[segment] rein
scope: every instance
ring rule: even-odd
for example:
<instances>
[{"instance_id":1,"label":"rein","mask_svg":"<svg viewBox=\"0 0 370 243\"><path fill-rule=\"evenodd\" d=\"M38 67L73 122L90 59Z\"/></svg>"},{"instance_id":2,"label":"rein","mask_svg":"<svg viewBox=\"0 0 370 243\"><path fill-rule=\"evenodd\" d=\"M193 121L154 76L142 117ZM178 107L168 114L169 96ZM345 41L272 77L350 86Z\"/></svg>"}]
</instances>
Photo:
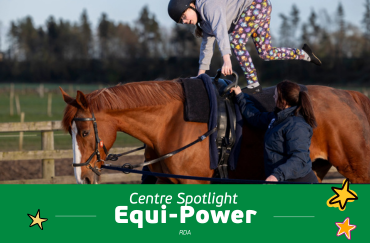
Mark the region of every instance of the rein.
<instances>
[{"instance_id":1,"label":"rein","mask_svg":"<svg viewBox=\"0 0 370 243\"><path fill-rule=\"evenodd\" d=\"M108 154L108 151L103 143L99 138L98 133L96 119L93 112L91 112L93 118L75 118L71 121L93 121L93 125L95 137L95 150L90 156L88 160L84 163L77 164L72 162L72 166L75 167L87 166L87 168L91 169L95 174L99 176L101 175L100 171L101 169L97 167L91 166L90 162L96 154L97 158L97 162L102 162L102 168L106 168L108 167L103 165L105 161L116 161L120 157L131 153L140 150L145 149L145 145L130 151L119 154ZM194 141L172 152L166 154L156 159L135 165L132 165L128 163L122 166L124 168L131 169L139 167L145 166L156 163L165 159L171 157L180 152L196 144L197 143L202 141L212 134L217 131L217 127L215 127L204 134ZM99 150L99 146L103 147L104 151L107 156L105 160L101 159Z\"/></svg>"},{"instance_id":2,"label":"rein","mask_svg":"<svg viewBox=\"0 0 370 243\"><path fill-rule=\"evenodd\" d=\"M123 165L124 169L125 168L131 169L140 167L145 166L156 163L165 159L171 157L180 152L196 144L197 143L202 141L212 134L217 131L217 127L216 127L211 130L208 131L196 140L172 152L166 154L156 159L148 161L138 164L134 165L128 164ZM120 157L127 154L140 150L145 149L145 144L144 146L121 154L109 154L106 159L105 161L115 161Z\"/></svg>"},{"instance_id":3,"label":"rein","mask_svg":"<svg viewBox=\"0 0 370 243\"><path fill-rule=\"evenodd\" d=\"M272 182L261 180L252 180L238 179L216 178L203 177L191 176L179 175L171 174L159 173L147 171L143 171L135 170L128 168L124 165L121 167L109 165L102 165L102 168L113 170L120 171L126 174L133 173L146 175L158 177L173 178L181 179L198 180L207 181L224 184L315 184L315 183L293 182L289 182L285 181L281 182ZM331 184L329 183L319 183L322 184Z\"/></svg>"}]
</instances>

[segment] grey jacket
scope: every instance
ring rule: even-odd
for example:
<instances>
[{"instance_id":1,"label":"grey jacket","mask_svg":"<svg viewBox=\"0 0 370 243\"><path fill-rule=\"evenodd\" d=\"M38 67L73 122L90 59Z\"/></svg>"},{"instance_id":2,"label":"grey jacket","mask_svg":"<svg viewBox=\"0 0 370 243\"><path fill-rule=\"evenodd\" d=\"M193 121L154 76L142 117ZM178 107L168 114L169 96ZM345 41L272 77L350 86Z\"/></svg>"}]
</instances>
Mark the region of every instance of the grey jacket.
<instances>
[{"instance_id":1,"label":"grey jacket","mask_svg":"<svg viewBox=\"0 0 370 243\"><path fill-rule=\"evenodd\" d=\"M236 24L243 11L252 4L253 0L196 0L196 9L200 16L200 26L203 31L203 38L200 50L200 60L199 58L200 69L205 70L209 70L209 68L213 54L215 38L217 40L222 56L229 54L231 54L231 50L228 32L233 23Z\"/></svg>"}]
</instances>

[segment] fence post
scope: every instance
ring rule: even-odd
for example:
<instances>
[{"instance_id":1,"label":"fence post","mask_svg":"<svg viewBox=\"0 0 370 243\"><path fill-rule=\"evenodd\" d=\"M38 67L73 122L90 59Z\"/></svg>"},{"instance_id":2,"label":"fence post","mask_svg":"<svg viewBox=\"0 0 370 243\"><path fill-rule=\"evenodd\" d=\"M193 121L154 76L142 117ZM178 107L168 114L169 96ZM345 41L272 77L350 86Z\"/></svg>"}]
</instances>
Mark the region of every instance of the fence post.
<instances>
[{"instance_id":1,"label":"fence post","mask_svg":"<svg viewBox=\"0 0 370 243\"><path fill-rule=\"evenodd\" d=\"M40 98L43 98L44 96L44 85L42 84L40 84L39 89L39 94Z\"/></svg>"},{"instance_id":2,"label":"fence post","mask_svg":"<svg viewBox=\"0 0 370 243\"><path fill-rule=\"evenodd\" d=\"M19 95L15 95L15 101L17 113L19 116L21 113L21 108L20 104Z\"/></svg>"},{"instance_id":3,"label":"fence post","mask_svg":"<svg viewBox=\"0 0 370 243\"><path fill-rule=\"evenodd\" d=\"M10 88L10 116L13 116L14 114L13 99L14 101L14 85L15 84L11 83Z\"/></svg>"},{"instance_id":4,"label":"fence post","mask_svg":"<svg viewBox=\"0 0 370 243\"><path fill-rule=\"evenodd\" d=\"M363 88L363 92L362 93L366 96L368 97L369 95L368 91L366 90L368 89Z\"/></svg>"},{"instance_id":5,"label":"fence post","mask_svg":"<svg viewBox=\"0 0 370 243\"><path fill-rule=\"evenodd\" d=\"M22 151L23 149L23 134L25 133L21 132L19 134L19 151ZM20 121L22 125L24 122L25 114L23 111L20 115L21 116L21 120Z\"/></svg>"},{"instance_id":6,"label":"fence post","mask_svg":"<svg viewBox=\"0 0 370 243\"><path fill-rule=\"evenodd\" d=\"M54 159L43 159L42 162L42 175L43 179L53 179L55 176L55 170ZM54 150L54 132L52 131L43 131L41 132L42 140L42 150Z\"/></svg>"},{"instance_id":7,"label":"fence post","mask_svg":"<svg viewBox=\"0 0 370 243\"><path fill-rule=\"evenodd\" d=\"M48 101L47 112L49 117L52 117L52 93L48 93Z\"/></svg>"}]
</instances>

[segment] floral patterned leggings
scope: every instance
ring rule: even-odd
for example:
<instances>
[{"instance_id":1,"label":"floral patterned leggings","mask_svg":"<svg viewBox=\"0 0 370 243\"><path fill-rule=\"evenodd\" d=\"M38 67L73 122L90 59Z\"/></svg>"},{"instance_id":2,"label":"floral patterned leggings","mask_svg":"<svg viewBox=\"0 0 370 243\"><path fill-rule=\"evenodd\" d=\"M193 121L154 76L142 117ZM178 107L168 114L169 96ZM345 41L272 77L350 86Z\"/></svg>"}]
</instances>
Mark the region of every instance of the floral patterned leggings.
<instances>
[{"instance_id":1,"label":"floral patterned leggings","mask_svg":"<svg viewBox=\"0 0 370 243\"><path fill-rule=\"evenodd\" d=\"M277 48L271 46L270 24L272 7L270 1L271 0L255 0L242 14L234 30L230 35L230 44L237 58L246 77L249 86L255 87L259 85L256 70L249 53L247 50L245 45L250 36L252 36L254 43L260 57L265 60L291 60L293 59L304 60L305 58L304 52L300 49L286 48Z\"/></svg>"}]
</instances>

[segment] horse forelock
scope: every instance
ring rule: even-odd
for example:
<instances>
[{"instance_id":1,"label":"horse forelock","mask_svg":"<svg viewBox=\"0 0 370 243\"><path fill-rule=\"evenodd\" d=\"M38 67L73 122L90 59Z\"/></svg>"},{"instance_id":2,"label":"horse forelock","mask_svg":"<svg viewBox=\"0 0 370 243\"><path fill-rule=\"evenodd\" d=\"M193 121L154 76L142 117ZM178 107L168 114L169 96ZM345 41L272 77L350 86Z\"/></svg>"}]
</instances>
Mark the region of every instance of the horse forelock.
<instances>
[{"instance_id":1,"label":"horse forelock","mask_svg":"<svg viewBox=\"0 0 370 243\"><path fill-rule=\"evenodd\" d=\"M71 127L73 118L74 118L76 113L77 113L77 108L71 105L67 105L66 109L65 107L64 115L62 121L62 126L63 128L66 132L70 132Z\"/></svg>"},{"instance_id":2,"label":"horse forelock","mask_svg":"<svg viewBox=\"0 0 370 243\"><path fill-rule=\"evenodd\" d=\"M87 100L89 105L89 109L95 112L106 111L111 111L127 109L132 109L142 107L147 107L151 106L164 105L175 100L184 102L184 95L181 83L177 80L173 80L171 81L149 81L132 83L128 83L123 85L119 85L94 91L86 95ZM63 127L66 131L69 131L74 117L77 111L76 107L69 105L66 106L62 123Z\"/></svg>"}]
</instances>

